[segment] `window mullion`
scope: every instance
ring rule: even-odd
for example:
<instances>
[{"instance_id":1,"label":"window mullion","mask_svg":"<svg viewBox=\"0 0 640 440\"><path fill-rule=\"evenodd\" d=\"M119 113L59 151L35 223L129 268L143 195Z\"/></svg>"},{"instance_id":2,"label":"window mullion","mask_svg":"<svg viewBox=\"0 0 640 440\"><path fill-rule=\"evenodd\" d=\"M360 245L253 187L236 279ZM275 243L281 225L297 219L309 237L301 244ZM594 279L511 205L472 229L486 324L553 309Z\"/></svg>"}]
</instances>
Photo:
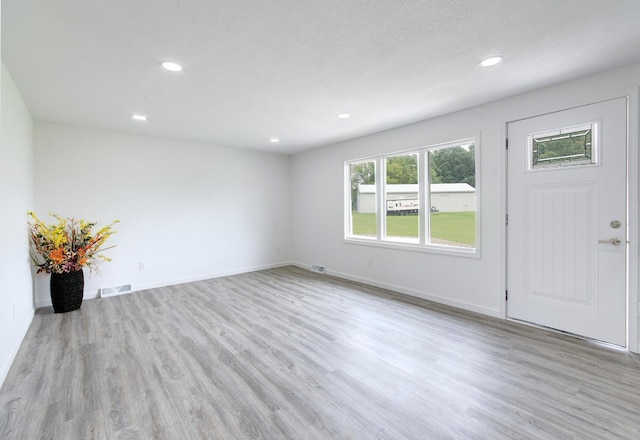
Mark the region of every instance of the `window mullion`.
<instances>
[{"instance_id":1,"label":"window mullion","mask_svg":"<svg viewBox=\"0 0 640 440\"><path fill-rule=\"evenodd\" d=\"M352 208L353 200L352 202L351 181L351 163L345 163L344 172L345 185L344 189L345 193L345 217L344 234L345 238L351 237L353 229L352 226L353 222L352 215Z\"/></svg>"},{"instance_id":2,"label":"window mullion","mask_svg":"<svg viewBox=\"0 0 640 440\"><path fill-rule=\"evenodd\" d=\"M428 231L429 212L428 177L428 170L426 158L426 150L419 151L418 170L418 186L419 208L419 241L420 245L424 245L429 242L427 235Z\"/></svg>"},{"instance_id":3,"label":"window mullion","mask_svg":"<svg viewBox=\"0 0 640 440\"><path fill-rule=\"evenodd\" d=\"M384 191L386 190L386 166L385 159L382 157L377 158L376 171L376 183L377 205L377 214L376 218L377 228L377 240L380 241L386 239L386 210L385 208L386 204Z\"/></svg>"}]
</instances>

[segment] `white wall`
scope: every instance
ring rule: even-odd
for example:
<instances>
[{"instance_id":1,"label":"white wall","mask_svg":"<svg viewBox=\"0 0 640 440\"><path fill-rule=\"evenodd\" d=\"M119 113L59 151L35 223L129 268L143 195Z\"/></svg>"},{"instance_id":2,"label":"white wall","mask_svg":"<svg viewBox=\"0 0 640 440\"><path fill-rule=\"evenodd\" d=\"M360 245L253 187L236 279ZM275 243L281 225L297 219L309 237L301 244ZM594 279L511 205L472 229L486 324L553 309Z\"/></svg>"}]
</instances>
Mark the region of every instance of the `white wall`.
<instances>
[{"instance_id":1,"label":"white wall","mask_svg":"<svg viewBox=\"0 0 640 440\"><path fill-rule=\"evenodd\" d=\"M290 238L289 169L291 160L288 156L55 124L43 122L34 122L36 211L43 221L51 211L65 217L83 218L104 225L115 219L121 220L111 241L117 247L106 252L113 260L102 265L101 275L89 277L85 269L85 298L96 297L99 288L132 283L135 290L276 266L289 260ZM47 275L38 275L36 281L37 302L39 306L50 303ZM139 262L144 263L144 270L139 270Z\"/></svg>"},{"instance_id":2,"label":"white wall","mask_svg":"<svg viewBox=\"0 0 640 440\"><path fill-rule=\"evenodd\" d=\"M297 154L292 159L292 204L294 259L300 265L320 264L326 266L329 273L498 317L505 317L505 253L506 175L505 128L507 122L527 117L620 96L631 95L631 140L630 161L633 174L630 178L631 299L630 316L632 350L638 350L638 299L637 284L638 262L638 125L637 92L640 81L640 64L630 67L579 80L364 137ZM478 184L478 207L481 231L478 258L419 252L344 243L344 161L467 138L479 135L480 166ZM368 259L373 258L373 267L368 267Z\"/></svg>"},{"instance_id":3,"label":"white wall","mask_svg":"<svg viewBox=\"0 0 640 440\"><path fill-rule=\"evenodd\" d=\"M501 302L495 293L500 288L499 271L495 262L501 258L500 247L494 244L503 241L498 228L484 228L482 240L493 244L482 247L482 258L456 257L344 243L344 161L354 159L473 137L477 135L482 127L491 126L495 120L482 111L472 115L467 112L447 116L298 154L292 158L292 213L294 229L294 260L302 265L315 264L324 265L329 273L384 287L421 297L426 297L445 303L495 316L500 316ZM500 132L494 129L492 133L483 133L477 148L481 155L481 164L485 164L477 180L483 202L489 206L500 206L502 198L498 190L501 186ZM465 276L461 276L452 267L457 267ZM369 257L373 259L373 267L368 266ZM484 291L478 292L479 285ZM495 215L494 211L485 215Z\"/></svg>"},{"instance_id":4,"label":"white wall","mask_svg":"<svg viewBox=\"0 0 640 440\"><path fill-rule=\"evenodd\" d=\"M33 206L33 167L32 122L30 115L4 64L2 64L0 94L0 204L1 208L0 223L0 330L0 385L4 380L31 321L34 313L33 286L30 260L28 253L28 236L26 212Z\"/></svg>"}]
</instances>

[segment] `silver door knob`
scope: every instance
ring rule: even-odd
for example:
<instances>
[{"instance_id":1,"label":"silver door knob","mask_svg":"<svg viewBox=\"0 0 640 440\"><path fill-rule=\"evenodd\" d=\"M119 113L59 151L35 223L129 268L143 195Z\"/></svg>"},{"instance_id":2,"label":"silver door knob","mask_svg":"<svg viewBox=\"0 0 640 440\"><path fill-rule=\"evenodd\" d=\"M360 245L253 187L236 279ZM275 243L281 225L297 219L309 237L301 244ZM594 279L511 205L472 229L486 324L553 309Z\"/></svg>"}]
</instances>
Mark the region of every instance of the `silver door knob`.
<instances>
[{"instance_id":1,"label":"silver door knob","mask_svg":"<svg viewBox=\"0 0 640 440\"><path fill-rule=\"evenodd\" d=\"M617 237L614 237L607 240L599 240L599 243L605 244L620 245L621 241L621 239Z\"/></svg>"}]
</instances>

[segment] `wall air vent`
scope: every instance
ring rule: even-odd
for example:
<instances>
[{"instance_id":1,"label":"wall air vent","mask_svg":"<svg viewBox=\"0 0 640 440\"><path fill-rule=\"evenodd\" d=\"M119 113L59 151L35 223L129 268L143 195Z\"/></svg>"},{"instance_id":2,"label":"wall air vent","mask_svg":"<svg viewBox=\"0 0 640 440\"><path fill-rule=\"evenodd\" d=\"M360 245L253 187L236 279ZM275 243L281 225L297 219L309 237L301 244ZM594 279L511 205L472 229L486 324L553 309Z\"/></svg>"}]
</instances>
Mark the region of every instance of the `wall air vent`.
<instances>
[{"instance_id":1,"label":"wall air vent","mask_svg":"<svg viewBox=\"0 0 640 440\"><path fill-rule=\"evenodd\" d=\"M132 290L131 284L125 284L125 285L110 287L100 288L99 291L100 298L102 298L130 293Z\"/></svg>"},{"instance_id":2,"label":"wall air vent","mask_svg":"<svg viewBox=\"0 0 640 440\"><path fill-rule=\"evenodd\" d=\"M311 271L321 274L325 274L326 273L325 266L316 265L312 265L311 267Z\"/></svg>"}]
</instances>

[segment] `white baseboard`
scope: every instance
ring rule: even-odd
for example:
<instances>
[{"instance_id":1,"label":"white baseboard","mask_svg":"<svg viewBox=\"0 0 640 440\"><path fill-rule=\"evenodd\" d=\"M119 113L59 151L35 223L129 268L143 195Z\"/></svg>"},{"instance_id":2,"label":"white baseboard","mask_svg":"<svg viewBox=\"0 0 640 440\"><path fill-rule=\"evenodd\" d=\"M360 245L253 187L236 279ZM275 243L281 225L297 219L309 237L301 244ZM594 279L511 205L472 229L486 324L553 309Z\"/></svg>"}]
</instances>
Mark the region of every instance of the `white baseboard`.
<instances>
[{"instance_id":1,"label":"white baseboard","mask_svg":"<svg viewBox=\"0 0 640 440\"><path fill-rule=\"evenodd\" d=\"M294 263L287 261L265 265L241 268L227 271L217 272L182 278L162 280L161 281L138 284L132 284L132 289L125 294L135 293L133 292L156 288L193 282L222 277L235 275L291 265ZM52 305L49 297L36 303L36 308L48 307ZM89 300L99 298L99 290L92 295L87 295L86 290L83 300Z\"/></svg>"},{"instance_id":2,"label":"white baseboard","mask_svg":"<svg viewBox=\"0 0 640 440\"><path fill-rule=\"evenodd\" d=\"M504 318L499 309L493 309L427 292L419 291L396 285L327 269L327 274L340 278L376 287L386 289L398 293L427 300L446 305L502 319ZM286 261L277 263L265 265L249 267L220 272L216 272L195 276L176 279L169 279L151 283L137 284L132 285L131 293L138 291L187 283L257 271L292 265L305 269L311 270L311 265L293 261ZM49 300L37 304L37 307L51 306L50 298ZM84 299L91 299L99 297L96 291L96 295L92 297L85 296Z\"/></svg>"},{"instance_id":3,"label":"white baseboard","mask_svg":"<svg viewBox=\"0 0 640 440\"><path fill-rule=\"evenodd\" d=\"M279 263L236 269L228 271L218 272L196 276L150 283L134 285L132 287L132 291L138 291L187 283L235 275L280 267L294 264L291 262L279 262Z\"/></svg>"},{"instance_id":4,"label":"white baseboard","mask_svg":"<svg viewBox=\"0 0 640 440\"><path fill-rule=\"evenodd\" d=\"M467 302L460 301L439 295L427 292L419 291L396 285L353 275L334 271L327 268L327 274L332 276L372 286L389 290L398 293L414 297L431 301L465 310L470 311L497 318L504 319L504 317L499 309L494 309ZM298 267L311 270L311 265L296 262L291 263Z\"/></svg>"}]
</instances>

